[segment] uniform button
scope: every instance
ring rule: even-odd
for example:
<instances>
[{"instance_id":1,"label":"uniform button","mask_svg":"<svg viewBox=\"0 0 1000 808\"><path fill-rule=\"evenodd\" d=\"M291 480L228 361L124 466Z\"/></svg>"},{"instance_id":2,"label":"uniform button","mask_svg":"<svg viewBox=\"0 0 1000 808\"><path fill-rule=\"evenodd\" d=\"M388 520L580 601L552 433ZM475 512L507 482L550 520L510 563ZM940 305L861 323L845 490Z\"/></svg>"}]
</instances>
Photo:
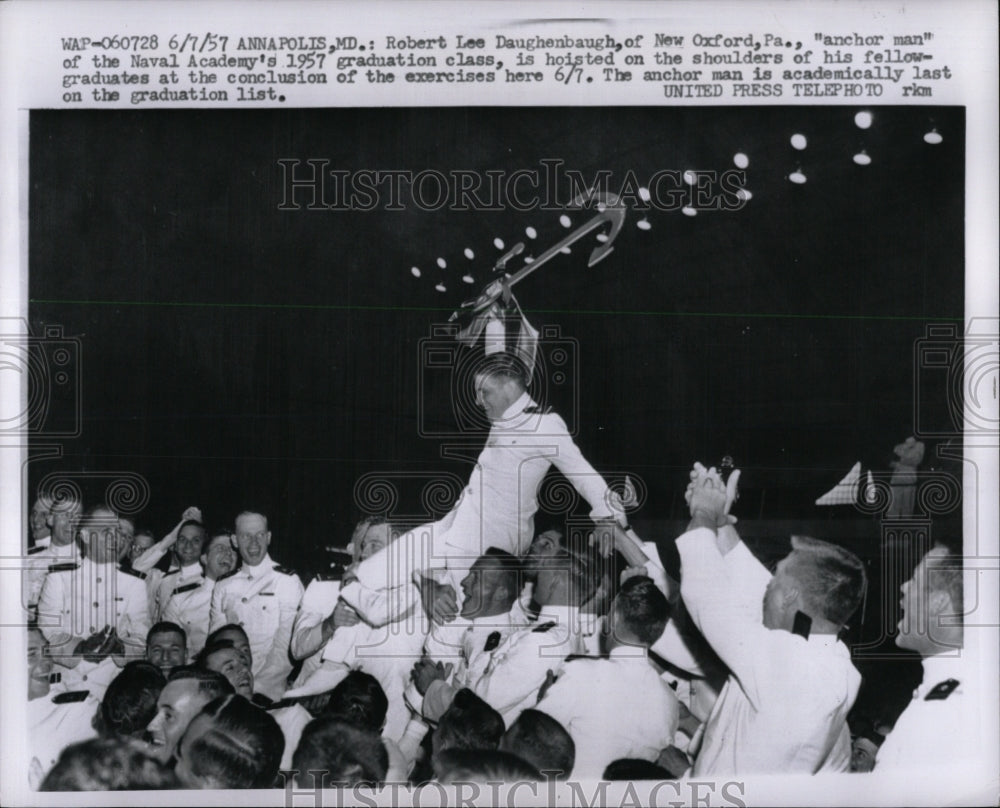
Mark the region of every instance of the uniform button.
<instances>
[{"instance_id":1,"label":"uniform button","mask_svg":"<svg viewBox=\"0 0 1000 808\"><path fill-rule=\"evenodd\" d=\"M101 582L102 584L102 578L98 577L96 579L96 583L100 584Z\"/></svg>"},{"instance_id":2,"label":"uniform button","mask_svg":"<svg viewBox=\"0 0 1000 808\"><path fill-rule=\"evenodd\" d=\"M243 597L242 600L243 603L247 603L248 599L245 597Z\"/></svg>"},{"instance_id":3,"label":"uniform button","mask_svg":"<svg viewBox=\"0 0 1000 808\"><path fill-rule=\"evenodd\" d=\"M94 609L95 608L99 608L99 602L95 601L93 604Z\"/></svg>"}]
</instances>

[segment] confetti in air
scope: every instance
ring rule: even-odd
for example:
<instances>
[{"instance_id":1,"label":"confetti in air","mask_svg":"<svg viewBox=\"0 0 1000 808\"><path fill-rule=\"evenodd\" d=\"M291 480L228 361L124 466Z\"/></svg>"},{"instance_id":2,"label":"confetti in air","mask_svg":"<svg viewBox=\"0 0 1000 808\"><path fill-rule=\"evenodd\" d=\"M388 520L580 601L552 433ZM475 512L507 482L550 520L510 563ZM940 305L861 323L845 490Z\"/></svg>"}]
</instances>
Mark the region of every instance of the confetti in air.
<instances>
[{"instance_id":1,"label":"confetti in air","mask_svg":"<svg viewBox=\"0 0 1000 808\"><path fill-rule=\"evenodd\" d=\"M420 278L421 276L421 272L419 268L415 266L413 266L410 271L412 275L416 278Z\"/></svg>"},{"instance_id":2,"label":"confetti in air","mask_svg":"<svg viewBox=\"0 0 1000 808\"><path fill-rule=\"evenodd\" d=\"M858 153L853 156L853 161L857 164L862 166L866 166L871 163L871 159L869 155L867 155L866 151L862 150L862 151Z\"/></svg>"},{"instance_id":3,"label":"confetti in air","mask_svg":"<svg viewBox=\"0 0 1000 808\"><path fill-rule=\"evenodd\" d=\"M475 256L473 251L469 248L465 248L464 253L465 257L470 260L473 260Z\"/></svg>"},{"instance_id":4,"label":"confetti in air","mask_svg":"<svg viewBox=\"0 0 1000 808\"><path fill-rule=\"evenodd\" d=\"M791 173L787 178L792 182L798 184L802 184L806 183L807 177L799 170Z\"/></svg>"},{"instance_id":5,"label":"confetti in air","mask_svg":"<svg viewBox=\"0 0 1000 808\"><path fill-rule=\"evenodd\" d=\"M943 137L939 134L935 128L925 134L923 138L926 143L933 145L939 144L943 141Z\"/></svg>"},{"instance_id":6,"label":"confetti in air","mask_svg":"<svg viewBox=\"0 0 1000 808\"><path fill-rule=\"evenodd\" d=\"M697 210L690 206L684 206L681 210L684 215L691 217L697 216Z\"/></svg>"},{"instance_id":7,"label":"confetti in air","mask_svg":"<svg viewBox=\"0 0 1000 808\"><path fill-rule=\"evenodd\" d=\"M683 175L683 178L686 184L690 185L694 185L697 181L697 177L694 171L690 170L686 170Z\"/></svg>"},{"instance_id":8,"label":"confetti in air","mask_svg":"<svg viewBox=\"0 0 1000 808\"><path fill-rule=\"evenodd\" d=\"M437 265L442 269L446 268L447 264L444 258L443 257L439 257L438 259L437 257Z\"/></svg>"},{"instance_id":9,"label":"confetti in air","mask_svg":"<svg viewBox=\"0 0 1000 808\"><path fill-rule=\"evenodd\" d=\"M534 227L528 226L525 231L528 238L533 239L537 238L537 232Z\"/></svg>"},{"instance_id":10,"label":"confetti in air","mask_svg":"<svg viewBox=\"0 0 1000 808\"><path fill-rule=\"evenodd\" d=\"M607 242L608 238L608 236L604 233L598 233L596 236L597 241L601 242L602 243Z\"/></svg>"},{"instance_id":11,"label":"confetti in air","mask_svg":"<svg viewBox=\"0 0 1000 808\"><path fill-rule=\"evenodd\" d=\"M747 189L739 189L737 192L737 197L745 202L750 201L753 197L752 192Z\"/></svg>"},{"instance_id":12,"label":"confetti in air","mask_svg":"<svg viewBox=\"0 0 1000 808\"><path fill-rule=\"evenodd\" d=\"M565 214L561 215L559 220L561 225L565 228L569 228L572 223L570 217ZM640 193L641 196L641 190Z\"/></svg>"},{"instance_id":13,"label":"confetti in air","mask_svg":"<svg viewBox=\"0 0 1000 808\"><path fill-rule=\"evenodd\" d=\"M637 222L637 227L642 230L647 231L651 230L651 224L645 217Z\"/></svg>"},{"instance_id":14,"label":"confetti in air","mask_svg":"<svg viewBox=\"0 0 1000 808\"><path fill-rule=\"evenodd\" d=\"M475 284L475 279L471 275L467 274L462 276L463 283L471 284Z\"/></svg>"},{"instance_id":15,"label":"confetti in air","mask_svg":"<svg viewBox=\"0 0 1000 808\"><path fill-rule=\"evenodd\" d=\"M494 246L499 250L503 250L505 246L503 240L498 237L494 239Z\"/></svg>"},{"instance_id":16,"label":"confetti in air","mask_svg":"<svg viewBox=\"0 0 1000 808\"><path fill-rule=\"evenodd\" d=\"M641 200L646 203L650 202L651 197L650 193L648 189L644 187L640 187L638 192Z\"/></svg>"},{"instance_id":17,"label":"confetti in air","mask_svg":"<svg viewBox=\"0 0 1000 808\"><path fill-rule=\"evenodd\" d=\"M567 246L568 247L563 247L560 251L560 253L565 254L569 254L571 253L571 249Z\"/></svg>"},{"instance_id":18,"label":"confetti in air","mask_svg":"<svg viewBox=\"0 0 1000 808\"><path fill-rule=\"evenodd\" d=\"M442 283L438 282L440 283L436 284L435 289L439 292L443 293L447 291L447 290L446 286Z\"/></svg>"}]
</instances>

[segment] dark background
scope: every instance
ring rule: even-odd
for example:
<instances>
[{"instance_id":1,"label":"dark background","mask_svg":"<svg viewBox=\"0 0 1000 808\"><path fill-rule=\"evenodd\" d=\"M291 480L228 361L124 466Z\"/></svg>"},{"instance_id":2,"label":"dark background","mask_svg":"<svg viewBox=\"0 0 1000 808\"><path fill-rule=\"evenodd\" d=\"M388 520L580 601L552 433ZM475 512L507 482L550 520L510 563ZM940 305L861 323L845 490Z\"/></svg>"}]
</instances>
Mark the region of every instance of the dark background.
<instances>
[{"instance_id":1,"label":"dark background","mask_svg":"<svg viewBox=\"0 0 1000 808\"><path fill-rule=\"evenodd\" d=\"M245 507L269 514L279 560L306 559L325 543L344 544L358 506L355 483L374 471L390 478L399 494L395 510L417 521L428 514L420 492L435 472L467 477L470 463L442 458L440 437L421 437L417 426L449 427L451 381L421 365L421 341L491 277L495 236L536 255L566 234L555 211L282 211L283 159L324 158L336 169L539 170L539 159L558 159L589 177L600 168L644 178L661 169L730 169L734 152L746 152L752 201L737 212L649 212L650 231L635 227L642 214L631 212L609 258L587 269L590 236L515 288L534 325L557 327L578 361L563 384L548 382L543 396L579 428L577 443L600 472L641 478L647 494L637 520L678 519L690 462L732 454L744 469L743 518L822 519L859 515L851 509L820 509L811 505L858 461L886 471L894 446L918 428L953 432L942 376L914 370L914 349L930 325L962 324L964 288L964 109L876 107L870 130L854 126L855 107L750 108L428 109L100 112L32 112L30 122L30 319L35 335L54 323L80 342L81 435L62 442L62 458L34 460L27 473L32 487L52 471L78 476L89 499L104 497L105 472L132 471L148 480L151 495L139 518L162 535L188 504L199 504L211 525L228 523ZM850 158L864 147L873 163L861 168ZM809 182L795 186L786 176L800 166ZM945 138L936 146L922 140L933 125ZM807 135L804 152L788 145L792 133ZM437 499L429 510L439 514L451 503ZM924 467L936 464L931 439Z\"/></svg>"}]
</instances>

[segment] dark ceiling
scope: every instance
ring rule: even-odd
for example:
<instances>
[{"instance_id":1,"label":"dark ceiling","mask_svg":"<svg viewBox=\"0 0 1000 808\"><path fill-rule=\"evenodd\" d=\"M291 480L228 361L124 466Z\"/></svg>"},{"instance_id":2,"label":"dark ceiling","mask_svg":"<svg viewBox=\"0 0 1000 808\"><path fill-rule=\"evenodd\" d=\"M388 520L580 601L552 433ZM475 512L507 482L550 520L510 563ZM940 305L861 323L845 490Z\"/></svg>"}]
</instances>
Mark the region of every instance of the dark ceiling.
<instances>
[{"instance_id":1,"label":"dark ceiling","mask_svg":"<svg viewBox=\"0 0 1000 808\"><path fill-rule=\"evenodd\" d=\"M645 214L631 210L608 258L588 269L585 257L597 242L587 237L515 288L534 325L554 328L545 351L565 346L576 361L564 381L546 381L545 397L578 429L578 443L599 470L642 478L648 491L644 516L670 516L692 459L733 454L747 469L745 485L766 493L766 516L799 516L858 459L885 468L893 445L917 430L951 428L942 386L914 369L914 347L932 324L962 326L964 288L964 109L875 107L870 129L855 126L856 107L752 108L589 108L40 112L31 113L30 316L34 330L53 323L81 339L82 435L63 442L63 458L35 462L31 475L127 470L145 475L153 492L144 517L162 531L187 503L201 504L214 523L250 506L273 513L281 535L338 540L351 519L358 479L376 472L395 481L402 509L418 517L420 482L437 471L467 476L468 464L442 457L443 433L453 428L448 373L423 361L438 323L490 278L498 238L535 256L567 234L557 210L420 210L405 193L404 210L388 210L384 194L372 211L307 210L308 191L296 191L299 210L278 209L288 191L283 160L323 159L336 170L514 172L554 161L589 178L607 169L613 191L631 174L643 185L658 171L730 171L736 152L747 154L750 202L737 211L650 210ZM935 146L922 138L934 126L944 139ZM872 160L866 167L851 160L863 148ZM797 132L808 140L801 152L789 144ZM808 179L801 185L787 179L797 169Z\"/></svg>"}]
</instances>

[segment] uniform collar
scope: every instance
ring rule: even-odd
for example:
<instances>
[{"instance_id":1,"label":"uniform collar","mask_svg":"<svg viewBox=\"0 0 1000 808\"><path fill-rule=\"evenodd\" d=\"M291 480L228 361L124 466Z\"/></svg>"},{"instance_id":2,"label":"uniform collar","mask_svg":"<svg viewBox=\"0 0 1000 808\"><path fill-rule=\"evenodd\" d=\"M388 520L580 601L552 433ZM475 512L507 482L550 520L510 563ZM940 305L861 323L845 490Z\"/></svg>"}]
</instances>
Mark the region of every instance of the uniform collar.
<instances>
[{"instance_id":1,"label":"uniform collar","mask_svg":"<svg viewBox=\"0 0 1000 808\"><path fill-rule=\"evenodd\" d=\"M67 545L60 545L50 544L49 547L50 552L57 558L67 558L76 555L76 546L74 542Z\"/></svg>"},{"instance_id":2,"label":"uniform collar","mask_svg":"<svg viewBox=\"0 0 1000 808\"><path fill-rule=\"evenodd\" d=\"M197 561L189 565L182 567L178 576L182 579L198 576L199 578L203 574L200 562Z\"/></svg>"},{"instance_id":3,"label":"uniform collar","mask_svg":"<svg viewBox=\"0 0 1000 808\"><path fill-rule=\"evenodd\" d=\"M275 564L268 552L259 565L251 567L246 565L241 566L240 570L247 578L256 579L269 572L274 568Z\"/></svg>"},{"instance_id":4,"label":"uniform collar","mask_svg":"<svg viewBox=\"0 0 1000 808\"><path fill-rule=\"evenodd\" d=\"M492 424L493 428L506 429L516 429L523 426L528 421L538 417L537 413L526 413L525 410L534 407L538 406L526 391L521 396L506 409L499 420Z\"/></svg>"},{"instance_id":5,"label":"uniform collar","mask_svg":"<svg viewBox=\"0 0 1000 808\"><path fill-rule=\"evenodd\" d=\"M528 619L519 603L516 601L509 612L485 617L478 617L471 619L469 628L473 631L513 629L528 624Z\"/></svg>"},{"instance_id":6,"label":"uniform collar","mask_svg":"<svg viewBox=\"0 0 1000 808\"><path fill-rule=\"evenodd\" d=\"M953 649L940 654L927 657L922 660L923 674L923 680L917 692L921 695L933 688L938 684L950 678L961 680L964 672L968 670L966 654L967 649Z\"/></svg>"},{"instance_id":7,"label":"uniform collar","mask_svg":"<svg viewBox=\"0 0 1000 808\"><path fill-rule=\"evenodd\" d=\"M579 608L574 606L564 605L543 605L541 609L536 621L535 625L540 625L550 622L554 622L561 626L566 626L572 633L577 633L579 629Z\"/></svg>"},{"instance_id":8,"label":"uniform collar","mask_svg":"<svg viewBox=\"0 0 1000 808\"><path fill-rule=\"evenodd\" d=\"M618 645L609 652L609 658L619 662L647 662L648 658L648 654L647 650L639 646L627 645Z\"/></svg>"}]
</instances>

